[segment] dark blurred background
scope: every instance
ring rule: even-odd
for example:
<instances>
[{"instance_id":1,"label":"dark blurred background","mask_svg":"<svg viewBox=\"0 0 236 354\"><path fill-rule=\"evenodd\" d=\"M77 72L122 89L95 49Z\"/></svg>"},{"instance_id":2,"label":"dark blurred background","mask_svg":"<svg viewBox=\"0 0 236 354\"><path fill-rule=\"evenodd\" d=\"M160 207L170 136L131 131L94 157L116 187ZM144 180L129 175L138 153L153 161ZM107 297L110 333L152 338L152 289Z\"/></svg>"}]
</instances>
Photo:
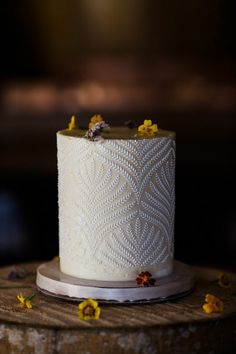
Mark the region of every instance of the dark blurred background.
<instances>
[{"instance_id":1,"label":"dark blurred background","mask_svg":"<svg viewBox=\"0 0 236 354\"><path fill-rule=\"evenodd\" d=\"M9 0L1 3L0 19L1 33L0 138L0 264L24 261L49 259L58 254L57 168L56 163L56 131L67 126L71 113L78 113L81 125L86 125L92 115L99 112L113 125L118 125L131 118L140 122L145 118L153 119L162 128L177 131L176 206L176 231L175 242L176 258L189 263L209 264L235 269L236 243L236 193L235 189L236 173L236 142L235 135L236 91L235 66L236 48L233 1L221 0L154 0L145 1L137 0L63 0L17 1Z\"/></svg>"}]
</instances>

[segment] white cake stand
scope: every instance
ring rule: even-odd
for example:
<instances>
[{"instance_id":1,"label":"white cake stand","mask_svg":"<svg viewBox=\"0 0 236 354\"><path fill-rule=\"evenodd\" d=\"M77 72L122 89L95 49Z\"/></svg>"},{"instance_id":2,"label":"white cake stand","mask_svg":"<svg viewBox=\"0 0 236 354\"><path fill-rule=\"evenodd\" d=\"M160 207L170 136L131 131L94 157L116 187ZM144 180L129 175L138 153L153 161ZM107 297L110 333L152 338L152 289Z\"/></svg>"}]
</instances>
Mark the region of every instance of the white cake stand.
<instances>
[{"instance_id":1,"label":"white cake stand","mask_svg":"<svg viewBox=\"0 0 236 354\"><path fill-rule=\"evenodd\" d=\"M135 281L116 282L106 281L99 281L82 279L66 275L60 271L59 262L54 260L43 264L38 267L36 283L39 290L48 295L68 300L79 301L89 298L96 299L104 303L133 303L158 302L182 296L187 294L192 290L194 283L194 276L190 267L180 262L176 261L174 263L174 270L171 275L157 279L155 286L146 287L138 286Z\"/></svg>"}]
</instances>

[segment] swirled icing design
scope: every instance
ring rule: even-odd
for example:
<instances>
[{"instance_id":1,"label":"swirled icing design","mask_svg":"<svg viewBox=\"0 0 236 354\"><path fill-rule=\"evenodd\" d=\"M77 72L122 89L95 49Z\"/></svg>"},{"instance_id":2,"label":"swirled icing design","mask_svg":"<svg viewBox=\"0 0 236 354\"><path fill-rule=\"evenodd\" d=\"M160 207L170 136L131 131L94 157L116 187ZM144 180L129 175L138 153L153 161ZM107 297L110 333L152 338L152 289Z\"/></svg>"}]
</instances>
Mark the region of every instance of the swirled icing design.
<instances>
[{"instance_id":1,"label":"swirled icing design","mask_svg":"<svg viewBox=\"0 0 236 354\"><path fill-rule=\"evenodd\" d=\"M160 276L169 274L172 270L174 231L175 191L175 140L171 137L158 137L150 139L124 140L105 140L101 143L89 141L83 138L72 137L57 133L58 147L58 180L59 202L59 235L61 270L68 274L82 278L102 280L132 280L139 270L151 270L152 274Z\"/></svg>"}]
</instances>

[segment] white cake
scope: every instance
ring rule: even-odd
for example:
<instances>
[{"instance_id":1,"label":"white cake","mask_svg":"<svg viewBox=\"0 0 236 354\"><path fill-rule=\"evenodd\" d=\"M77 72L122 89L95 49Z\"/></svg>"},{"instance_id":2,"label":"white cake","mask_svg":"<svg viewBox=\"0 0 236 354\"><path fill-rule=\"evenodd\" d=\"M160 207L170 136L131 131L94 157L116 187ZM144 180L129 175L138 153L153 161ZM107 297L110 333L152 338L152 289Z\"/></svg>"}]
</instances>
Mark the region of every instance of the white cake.
<instances>
[{"instance_id":1,"label":"white cake","mask_svg":"<svg viewBox=\"0 0 236 354\"><path fill-rule=\"evenodd\" d=\"M58 159L59 217L59 244L60 266L62 272L75 277L87 279L115 281L134 280L141 271L148 271L156 278L168 275L172 272L173 264L174 234L175 190L175 133L161 130L153 136L148 138L135 136L130 128L111 128L111 132L106 134L102 142L92 141L83 137L84 132L74 130L70 131L66 130L57 132Z\"/></svg>"}]
</instances>

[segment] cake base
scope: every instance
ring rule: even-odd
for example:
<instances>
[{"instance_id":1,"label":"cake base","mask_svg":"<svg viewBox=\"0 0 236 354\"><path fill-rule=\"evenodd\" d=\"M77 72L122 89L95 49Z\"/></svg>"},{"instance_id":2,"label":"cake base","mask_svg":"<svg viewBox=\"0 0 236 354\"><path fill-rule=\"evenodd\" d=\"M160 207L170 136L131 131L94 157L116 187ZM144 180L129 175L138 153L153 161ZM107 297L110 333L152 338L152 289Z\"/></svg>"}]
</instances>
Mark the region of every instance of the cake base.
<instances>
[{"instance_id":1,"label":"cake base","mask_svg":"<svg viewBox=\"0 0 236 354\"><path fill-rule=\"evenodd\" d=\"M97 300L102 303L137 303L160 302L186 295L192 290L194 283L194 276L190 267L178 261L174 261L174 269L172 274L166 277L163 277L157 280L155 286L146 287L138 286L135 280L133 281L120 282L100 281L81 279L66 275L60 271L59 265L59 261L50 261L39 266L37 270L37 276L36 283L39 290L47 295L53 296L59 298L74 301L81 301L88 298L92 298Z\"/></svg>"}]
</instances>

